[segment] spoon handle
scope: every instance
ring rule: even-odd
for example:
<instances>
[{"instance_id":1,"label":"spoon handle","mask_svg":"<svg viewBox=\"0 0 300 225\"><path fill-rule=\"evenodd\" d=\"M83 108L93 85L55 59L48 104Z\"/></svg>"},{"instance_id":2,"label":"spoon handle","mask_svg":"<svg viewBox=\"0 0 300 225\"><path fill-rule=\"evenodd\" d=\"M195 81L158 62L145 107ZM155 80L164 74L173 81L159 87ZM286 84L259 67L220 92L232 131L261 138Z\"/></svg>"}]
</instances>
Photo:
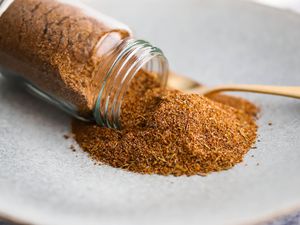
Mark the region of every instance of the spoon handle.
<instances>
[{"instance_id":1,"label":"spoon handle","mask_svg":"<svg viewBox=\"0 0 300 225\"><path fill-rule=\"evenodd\" d=\"M195 92L203 95L207 95L219 92L228 91L248 92L261 93L266 94L277 95L295 98L300 98L300 86L278 86L258 85L222 85L210 88L202 87L193 90L194 94Z\"/></svg>"}]
</instances>

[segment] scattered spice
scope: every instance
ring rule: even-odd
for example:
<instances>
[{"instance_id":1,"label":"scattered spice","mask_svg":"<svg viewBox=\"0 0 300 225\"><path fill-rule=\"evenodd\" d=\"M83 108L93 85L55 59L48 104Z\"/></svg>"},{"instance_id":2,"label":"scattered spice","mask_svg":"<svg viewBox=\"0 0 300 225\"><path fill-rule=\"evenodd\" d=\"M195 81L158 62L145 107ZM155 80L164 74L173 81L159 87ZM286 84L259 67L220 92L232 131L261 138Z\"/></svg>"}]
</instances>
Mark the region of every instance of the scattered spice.
<instances>
[{"instance_id":1,"label":"scattered spice","mask_svg":"<svg viewBox=\"0 0 300 225\"><path fill-rule=\"evenodd\" d=\"M93 159L115 167L129 170L135 172L150 174L154 173L164 175L201 175L230 168L243 160L243 156L248 152L255 140L257 127L255 121L257 113L257 108L249 102L240 98L221 95L211 97L211 99L194 94L185 94L176 90L162 90L152 75L143 72L139 72L124 98L121 117L122 129L118 130L101 127L92 123L86 123L76 120L72 121L72 129L76 140L83 150L87 151Z\"/></svg>"},{"instance_id":2,"label":"scattered spice","mask_svg":"<svg viewBox=\"0 0 300 225\"><path fill-rule=\"evenodd\" d=\"M73 138L74 134L72 133L67 133L69 134L65 134L64 133L63 138L67 140L71 138Z\"/></svg>"},{"instance_id":3,"label":"scattered spice","mask_svg":"<svg viewBox=\"0 0 300 225\"><path fill-rule=\"evenodd\" d=\"M74 152L76 151L76 147L75 149L74 145L70 145L70 149Z\"/></svg>"}]
</instances>

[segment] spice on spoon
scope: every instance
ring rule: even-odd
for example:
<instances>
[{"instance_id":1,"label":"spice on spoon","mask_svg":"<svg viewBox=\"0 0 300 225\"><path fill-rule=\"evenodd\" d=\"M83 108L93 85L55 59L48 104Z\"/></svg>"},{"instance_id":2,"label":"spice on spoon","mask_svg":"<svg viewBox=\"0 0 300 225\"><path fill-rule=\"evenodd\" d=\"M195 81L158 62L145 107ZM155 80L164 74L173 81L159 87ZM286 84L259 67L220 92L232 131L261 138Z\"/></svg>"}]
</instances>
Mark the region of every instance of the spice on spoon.
<instances>
[{"instance_id":1,"label":"spice on spoon","mask_svg":"<svg viewBox=\"0 0 300 225\"><path fill-rule=\"evenodd\" d=\"M169 175L187 175L206 174L210 172L228 169L242 161L244 156L255 142L257 127L255 120L257 109L253 104L240 98L220 95L213 95L211 99L195 94L185 94L176 90L164 90L159 87L158 83L152 75L141 71L135 78L125 96L123 104L121 117L122 129L118 130L101 127L92 123L86 123L75 120L72 123L72 129L76 140L83 150L88 152L93 159L112 166L139 173Z\"/></svg>"}]
</instances>

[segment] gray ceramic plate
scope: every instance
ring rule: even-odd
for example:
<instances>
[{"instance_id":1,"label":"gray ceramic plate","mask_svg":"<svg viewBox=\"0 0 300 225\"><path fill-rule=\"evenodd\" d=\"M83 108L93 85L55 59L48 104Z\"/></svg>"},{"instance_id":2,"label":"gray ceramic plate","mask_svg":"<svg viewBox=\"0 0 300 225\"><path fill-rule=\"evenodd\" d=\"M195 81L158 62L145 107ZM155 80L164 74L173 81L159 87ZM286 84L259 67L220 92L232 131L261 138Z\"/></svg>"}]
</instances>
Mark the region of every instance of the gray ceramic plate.
<instances>
[{"instance_id":1,"label":"gray ceramic plate","mask_svg":"<svg viewBox=\"0 0 300 225\"><path fill-rule=\"evenodd\" d=\"M230 170L212 174L206 177L170 177L139 175L106 166L97 166L80 150L74 153L69 148L73 141L63 139L63 135L69 131L70 118L52 107L7 84L0 79L0 215L29 223L46 225L71 224L203 224L229 224L250 223L263 220L277 213L288 212L300 206L300 101L279 97L252 95L246 96L261 106L262 114L259 120L259 142L256 149L251 150L243 162ZM150 40L163 49L170 60L173 69L204 83L212 85L222 83L251 83L289 85L300 85L300 16L286 11L281 11L242 1L232 0L187 0L183 1L165 0L107 0L97 1L87 2L92 6L129 24L136 32L138 36ZM269 127L268 122L274 123Z\"/></svg>"}]
</instances>

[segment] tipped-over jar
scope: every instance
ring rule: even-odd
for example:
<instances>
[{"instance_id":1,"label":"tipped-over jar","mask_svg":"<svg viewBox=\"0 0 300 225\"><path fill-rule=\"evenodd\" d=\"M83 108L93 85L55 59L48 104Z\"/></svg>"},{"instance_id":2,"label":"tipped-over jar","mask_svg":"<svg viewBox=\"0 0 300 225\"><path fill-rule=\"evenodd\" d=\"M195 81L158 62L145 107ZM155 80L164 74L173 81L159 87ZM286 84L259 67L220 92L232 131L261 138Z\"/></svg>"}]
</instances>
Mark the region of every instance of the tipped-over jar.
<instances>
[{"instance_id":1,"label":"tipped-over jar","mask_svg":"<svg viewBox=\"0 0 300 225\"><path fill-rule=\"evenodd\" d=\"M1 0L0 5L0 71L5 77L25 86L31 92L53 104L79 119L88 121L95 120L99 125L115 128L120 128L120 117L122 101L131 81L140 69L156 75L162 86L166 86L168 71L168 62L161 50L142 40L135 39L127 26L84 5L73 1L57 0Z\"/></svg>"}]
</instances>

